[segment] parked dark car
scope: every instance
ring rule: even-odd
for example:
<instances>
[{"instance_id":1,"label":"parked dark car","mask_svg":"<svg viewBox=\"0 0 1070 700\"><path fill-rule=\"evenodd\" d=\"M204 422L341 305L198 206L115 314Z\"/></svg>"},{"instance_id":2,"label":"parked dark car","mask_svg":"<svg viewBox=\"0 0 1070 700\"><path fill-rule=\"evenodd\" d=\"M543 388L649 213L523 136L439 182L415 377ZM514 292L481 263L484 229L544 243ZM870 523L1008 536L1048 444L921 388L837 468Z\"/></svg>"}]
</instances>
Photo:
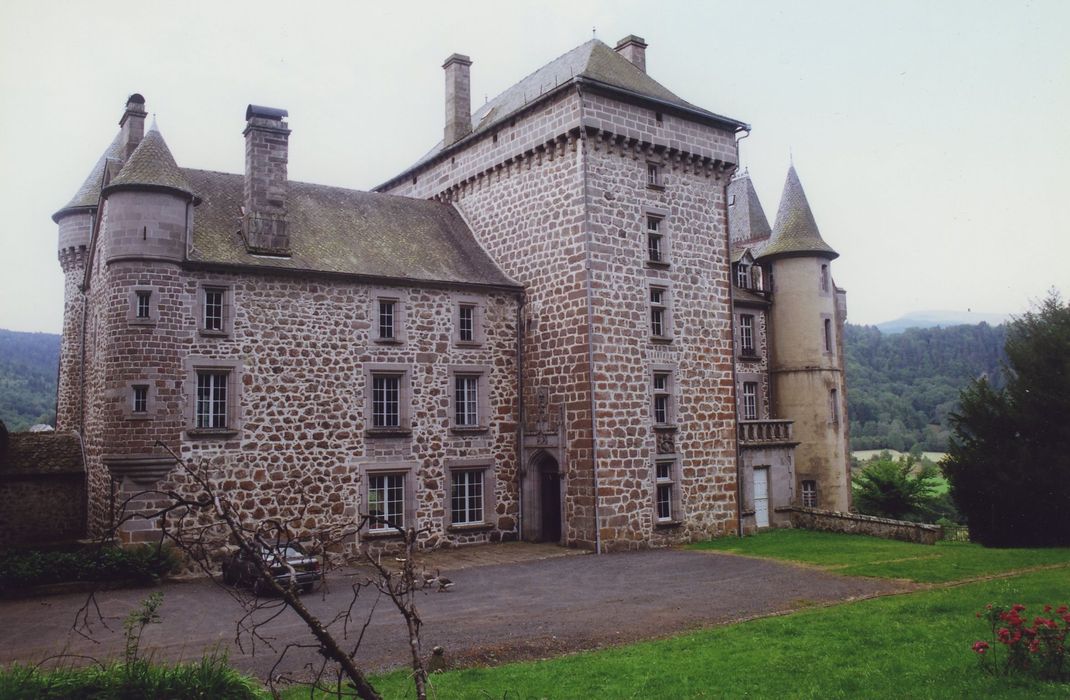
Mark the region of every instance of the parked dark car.
<instances>
[{"instance_id":1,"label":"parked dark car","mask_svg":"<svg viewBox=\"0 0 1070 700\"><path fill-rule=\"evenodd\" d=\"M304 592L310 592L320 577L320 564L316 557L307 555L297 543L291 543L272 548L260 548L261 555L270 568L274 579L285 588L291 584L290 566L293 570L294 584ZM223 581L229 585L239 585L250 586L255 594L259 595L267 590L267 585L259 576L257 567L251 557L239 549L225 558L222 567Z\"/></svg>"}]
</instances>

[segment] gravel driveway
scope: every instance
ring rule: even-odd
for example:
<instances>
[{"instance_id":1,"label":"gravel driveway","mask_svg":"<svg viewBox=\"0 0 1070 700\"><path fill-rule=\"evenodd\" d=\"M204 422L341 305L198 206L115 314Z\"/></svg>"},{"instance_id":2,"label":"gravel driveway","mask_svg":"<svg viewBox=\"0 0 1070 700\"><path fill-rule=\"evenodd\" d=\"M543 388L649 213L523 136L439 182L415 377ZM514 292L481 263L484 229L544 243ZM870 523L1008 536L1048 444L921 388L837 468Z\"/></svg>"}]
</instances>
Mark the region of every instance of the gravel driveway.
<instances>
[{"instance_id":1,"label":"gravel driveway","mask_svg":"<svg viewBox=\"0 0 1070 700\"><path fill-rule=\"evenodd\" d=\"M792 565L731 555L679 550L656 550L598 556L578 556L475 567L448 572L455 585L450 593L431 592L417 600L425 624L422 639L425 652L435 645L443 646L451 663L495 662L539 657L651 638L823 602L843 601L902 589L905 584L885 580L842 577ZM154 589L132 589L98 593L99 605L111 629L96 626L95 644L71 633L71 626L86 595L76 594L0 602L0 663L35 662L62 651L102 658L122 655L122 618L152 590L163 591L162 623L148 627L141 646L158 660L192 659L214 644L226 647L235 666L265 679L278 655L262 645L252 655L234 646L235 623L242 613L229 594L208 580L185 583L169 583ZM371 670L406 664L407 642L401 617L383 599L375 611L358 654L358 663ZM333 577L330 593L305 595L306 604L322 619L330 619L352 597L344 574ZM265 628L281 643L311 640L297 616L288 611ZM317 656L308 650L290 650L283 668L296 673ZM362 593L355 608L358 629L373 604L374 594Z\"/></svg>"}]
</instances>

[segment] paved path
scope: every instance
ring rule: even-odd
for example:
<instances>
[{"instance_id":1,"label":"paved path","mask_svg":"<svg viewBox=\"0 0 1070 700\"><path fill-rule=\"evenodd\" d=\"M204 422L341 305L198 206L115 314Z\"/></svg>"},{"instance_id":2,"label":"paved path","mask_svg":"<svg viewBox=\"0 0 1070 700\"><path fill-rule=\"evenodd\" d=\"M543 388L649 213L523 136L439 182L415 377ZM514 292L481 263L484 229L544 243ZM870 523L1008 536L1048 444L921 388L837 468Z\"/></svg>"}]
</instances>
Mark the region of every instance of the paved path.
<instances>
[{"instance_id":1,"label":"paved path","mask_svg":"<svg viewBox=\"0 0 1070 700\"><path fill-rule=\"evenodd\" d=\"M448 567L448 560L435 562L456 582L453 592L422 595L417 602L425 623L422 641L425 650L441 644L452 663L495 662L538 657L634 641L824 602L839 601L902 590L905 584L885 580L850 578L771 561L694 551L658 550L597 556L571 556L523 561L523 549L513 554L497 554L514 563ZM234 665L265 679L277 655L261 645L252 656L234 647L235 622L242 612L228 592L206 579L148 589L110 591L97 594L101 610L108 619L111 631L98 627L94 645L69 631L85 595L72 594L0 603L0 663L35 662L63 650L102 658L122 654L122 617L152 590L163 591L162 623L147 628L142 646L158 660L194 659L214 643L229 648ZM378 669L404 664L408 653L402 618L383 600L375 611L357 658L365 668ZM306 603L322 619L329 619L349 602L348 573L335 575L328 592L305 596ZM268 625L271 634L281 641L310 641L307 631L294 613L287 611ZM283 667L297 673L316 656L306 650L291 650ZM355 608L358 628L370 609L375 596L362 593Z\"/></svg>"}]
</instances>

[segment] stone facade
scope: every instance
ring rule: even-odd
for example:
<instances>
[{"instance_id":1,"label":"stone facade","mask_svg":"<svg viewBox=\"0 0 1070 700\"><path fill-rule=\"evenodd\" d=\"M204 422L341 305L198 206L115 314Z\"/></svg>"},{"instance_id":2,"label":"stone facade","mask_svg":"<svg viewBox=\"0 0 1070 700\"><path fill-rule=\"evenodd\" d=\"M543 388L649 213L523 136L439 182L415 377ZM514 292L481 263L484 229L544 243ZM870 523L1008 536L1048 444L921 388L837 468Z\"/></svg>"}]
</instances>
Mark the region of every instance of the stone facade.
<instances>
[{"instance_id":1,"label":"stone facade","mask_svg":"<svg viewBox=\"0 0 1070 700\"><path fill-rule=\"evenodd\" d=\"M108 505L151 487L190 492L191 487L162 447L209 467L248 521L301 516L297 535L385 506L406 524L424 528L423 545L438 546L521 538L610 550L663 545L786 523L774 508L797 499L791 423L780 410L773 382L778 297L763 289L736 290L728 185L738 161L736 139L746 125L685 103L645 74L645 41L630 35L614 50L594 40L555 60L469 117L469 58L456 54L446 60L446 137L427 157L369 194L287 181L288 135L285 110L251 106L247 109L245 177L179 168L158 131L141 131L144 99L132 95L116 141L74 201L55 215L68 285L59 403L60 422L85 435L91 528L101 532L113 516ZM144 520L123 533L128 541L152 540L161 524ZM740 314L752 315L754 350L741 351ZM745 486L763 466L768 476L765 501ZM743 394L756 385L754 415L737 419ZM385 533L364 531L350 544L382 547Z\"/></svg>"},{"instance_id":2,"label":"stone facade","mask_svg":"<svg viewBox=\"0 0 1070 700\"><path fill-rule=\"evenodd\" d=\"M0 532L8 546L59 543L83 537L86 531L86 503L85 474L79 437L70 433L18 433L7 435L4 425L0 421Z\"/></svg>"}]
</instances>

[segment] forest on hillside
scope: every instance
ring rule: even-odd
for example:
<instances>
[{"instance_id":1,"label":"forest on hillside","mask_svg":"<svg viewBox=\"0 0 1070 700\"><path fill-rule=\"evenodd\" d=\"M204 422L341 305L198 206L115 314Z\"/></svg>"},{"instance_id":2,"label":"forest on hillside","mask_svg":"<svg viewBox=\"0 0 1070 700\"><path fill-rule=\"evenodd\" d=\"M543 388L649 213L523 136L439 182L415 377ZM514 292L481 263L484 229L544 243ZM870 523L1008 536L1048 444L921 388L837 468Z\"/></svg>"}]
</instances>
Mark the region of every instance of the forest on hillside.
<instances>
[{"instance_id":1,"label":"forest on hillside","mask_svg":"<svg viewBox=\"0 0 1070 700\"><path fill-rule=\"evenodd\" d=\"M946 451L949 434L948 415L956 409L960 392L970 381L984 374L997 387L1002 386L1001 363L1004 357L1005 327L982 324L942 328L910 329L898 334L883 334L876 327L847 324L844 338L846 358L848 411L852 450L876 449Z\"/></svg>"},{"instance_id":2,"label":"forest on hillside","mask_svg":"<svg viewBox=\"0 0 1070 700\"><path fill-rule=\"evenodd\" d=\"M11 431L22 431L37 423L55 424L55 406L60 336L55 334L18 332L0 329L0 418Z\"/></svg>"}]
</instances>

